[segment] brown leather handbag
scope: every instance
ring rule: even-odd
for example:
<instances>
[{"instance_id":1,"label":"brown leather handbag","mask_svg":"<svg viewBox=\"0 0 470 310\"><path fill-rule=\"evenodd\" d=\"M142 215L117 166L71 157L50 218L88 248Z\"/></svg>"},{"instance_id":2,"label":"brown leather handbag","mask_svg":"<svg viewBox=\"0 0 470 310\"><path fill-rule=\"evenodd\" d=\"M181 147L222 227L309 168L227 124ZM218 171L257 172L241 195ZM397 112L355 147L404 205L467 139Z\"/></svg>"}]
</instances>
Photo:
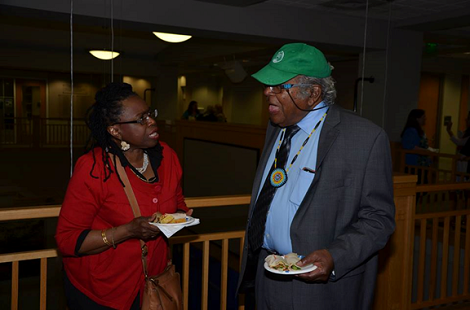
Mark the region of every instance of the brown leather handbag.
<instances>
[{"instance_id":1,"label":"brown leather handbag","mask_svg":"<svg viewBox=\"0 0 470 310\"><path fill-rule=\"evenodd\" d=\"M148 276L147 269L147 246L143 240L140 240L142 252L141 258L146 282L142 299L142 310L179 310L183 308L182 293L180 282L180 274L175 271L175 266L172 264L170 256L170 251L168 251L169 255L168 264L164 271L158 275L154 276ZM124 168L121 164L119 158L116 157L116 168L124 185L124 190L127 196L133 211L134 217L140 217L141 215L139 207L130 183Z\"/></svg>"},{"instance_id":2,"label":"brown leather handbag","mask_svg":"<svg viewBox=\"0 0 470 310\"><path fill-rule=\"evenodd\" d=\"M180 274L175 271L175 266L170 263L160 275L151 277L147 277L143 295L142 306L142 310L150 310L161 309L165 310L174 309L182 309L182 294L180 284Z\"/></svg>"}]
</instances>

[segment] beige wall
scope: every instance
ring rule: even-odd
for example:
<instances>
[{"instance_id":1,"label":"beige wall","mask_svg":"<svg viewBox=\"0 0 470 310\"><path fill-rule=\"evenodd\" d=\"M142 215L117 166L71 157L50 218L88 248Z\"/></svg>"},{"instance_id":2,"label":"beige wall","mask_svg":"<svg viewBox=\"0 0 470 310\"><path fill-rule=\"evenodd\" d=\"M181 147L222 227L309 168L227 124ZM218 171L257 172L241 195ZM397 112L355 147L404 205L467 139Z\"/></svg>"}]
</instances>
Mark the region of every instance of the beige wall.
<instances>
[{"instance_id":1,"label":"beige wall","mask_svg":"<svg viewBox=\"0 0 470 310\"><path fill-rule=\"evenodd\" d=\"M146 101L149 106L151 105L154 92L149 90L146 93L145 90L153 88L149 79L132 77L130 76L124 76L122 81L129 84L133 86L133 91L142 98L146 97Z\"/></svg>"},{"instance_id":2,"label":"beige wall","mask_svg":"<svg viewBox=\"0 0 470 310\"><path fill-rule=\"evenodd\" d=\"M456 145L450 140L446 130L443 130L444 116L451 116L454 124L458 124L460 106L461 86L462 76L458 74L447 74L444 78L442 88L442 112L438 120L437 126L440 131L440 152L445 153L456 154ZM451 170L451 161L440 161L440 168ZM456 133L456 125L454 125L454 133Z\"/></svg>"},{"instance_id":3,"label":"beige wall","mask_svg":"<svg viewBox=\"0 0 470 310\"><path fill-rule=\"evenodd\" d=\"M65 118L70 116L70 100L71 90L69 81L58 76L50 78L48 85L48 118ZM85 117L86 111L93 103L95 94L98 88L98 85L93 85L92 83L84 81L76 81L74 84L74 98L73 102L74 108L74 118L81 118Z\"/></svg>"},{"instance_id":4,"label":"beige wall","mask_svg":"<svg viewBox=\"0 0 470 310\"><path fill-rule=\"evenodd\" d=\"M210 105L222 104L223 110L228 122L242 124L263 125L265 122L262 115L262 109L267 107L263 106L264 99L261 86L257 81L248 76L240 83L232 83L227 77L220 75L205 77L199 74L186 76L187 84L185 91L185 100L180 100L181 115L186 110L188 103L192 100L196 100L200 108L205 108Z\"/></svg>"}]
</instances>

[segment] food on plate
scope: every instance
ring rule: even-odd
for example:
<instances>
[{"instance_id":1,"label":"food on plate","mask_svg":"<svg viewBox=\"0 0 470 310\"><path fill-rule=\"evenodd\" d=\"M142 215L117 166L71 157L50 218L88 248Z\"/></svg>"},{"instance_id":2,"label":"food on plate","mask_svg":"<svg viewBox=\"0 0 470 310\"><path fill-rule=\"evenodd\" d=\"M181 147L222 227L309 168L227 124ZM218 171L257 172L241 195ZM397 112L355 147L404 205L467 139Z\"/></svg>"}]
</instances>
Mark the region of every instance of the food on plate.
<instances>
[{"instance_id":1,"label":"food on plate","mask_svg":"<svg viewBox=\"0 0 470 310\"><path fill-rule=\"evenodd\" d=\"M275 269L281 271L288 271L301 270L301 267L297 266L296 264L301 258L295 253L290 253L283 256L275 255L274 254L270 255L269 255L265 258L265 262L267 263L270 268Z\"/></svg>"},{"instance_id":2,"label":"food on plate","mask_svg":"<svg viewBox=\"0 0 470 310\"><path fill-rule=\"evenodd\" d=\"M172 214L166 213L162 215L162 214L158 212L156 213L157 217L154 221L156 223L164 224L168 224L185 223L186 221L186 214L184 213L174 213Z\"/></svg>"}]
</instances>

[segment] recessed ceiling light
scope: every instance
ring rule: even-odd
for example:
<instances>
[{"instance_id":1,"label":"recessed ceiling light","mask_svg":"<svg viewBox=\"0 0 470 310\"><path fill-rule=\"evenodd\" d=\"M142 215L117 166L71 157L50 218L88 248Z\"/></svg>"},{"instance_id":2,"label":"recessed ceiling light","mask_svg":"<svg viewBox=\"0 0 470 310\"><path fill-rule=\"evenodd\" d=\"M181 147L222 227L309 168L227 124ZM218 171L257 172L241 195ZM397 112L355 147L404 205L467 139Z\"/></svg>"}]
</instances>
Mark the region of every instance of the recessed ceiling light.
<instances>
[{"instance_id":1,"label":"recessed ceiling light","mask_svg":"<svg viewBox=\"0 0 470 310\"><path fill-rule=\"evenodd\" d=\"M153 34L162 40L167 42L174 43L180 43L188 40L193 36L189 35L185 35L168 33L158 32L153 32Z\"/></svg>"}]
</instances>

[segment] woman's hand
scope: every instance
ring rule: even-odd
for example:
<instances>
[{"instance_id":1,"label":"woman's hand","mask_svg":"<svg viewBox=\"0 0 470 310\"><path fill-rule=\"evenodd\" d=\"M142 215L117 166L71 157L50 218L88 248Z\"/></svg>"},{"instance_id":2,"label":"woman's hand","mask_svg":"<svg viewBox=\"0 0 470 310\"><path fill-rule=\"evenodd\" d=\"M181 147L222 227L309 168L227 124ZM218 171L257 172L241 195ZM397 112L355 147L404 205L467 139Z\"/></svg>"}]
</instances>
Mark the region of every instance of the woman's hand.
<instances>
[{"instance_id":1,"label":"woman's hand","mask_svg":"<svg viewBox=\"0 0 470 310\"><path fill-rule=\"evenodd\" d=\"M155 238L161 232L157 226L148 223L155 220L156 214L151 215L153 216L147 217L142 216L134 219L126 225L130 238L143 239L141 240L147 241Z\"/></svg>"},{"instance_id":2,"label":"woman's hand","mask_svg":"<svg viewBox=\"0 0 470 310\"><path fill-rule=\"evenodd\" d=\"M449 135L453 136L452 130L452 126L453 124L450 120L448 123L447 121L446 128L446 129L449 134Z\"/></svg>"}]
</instances>

